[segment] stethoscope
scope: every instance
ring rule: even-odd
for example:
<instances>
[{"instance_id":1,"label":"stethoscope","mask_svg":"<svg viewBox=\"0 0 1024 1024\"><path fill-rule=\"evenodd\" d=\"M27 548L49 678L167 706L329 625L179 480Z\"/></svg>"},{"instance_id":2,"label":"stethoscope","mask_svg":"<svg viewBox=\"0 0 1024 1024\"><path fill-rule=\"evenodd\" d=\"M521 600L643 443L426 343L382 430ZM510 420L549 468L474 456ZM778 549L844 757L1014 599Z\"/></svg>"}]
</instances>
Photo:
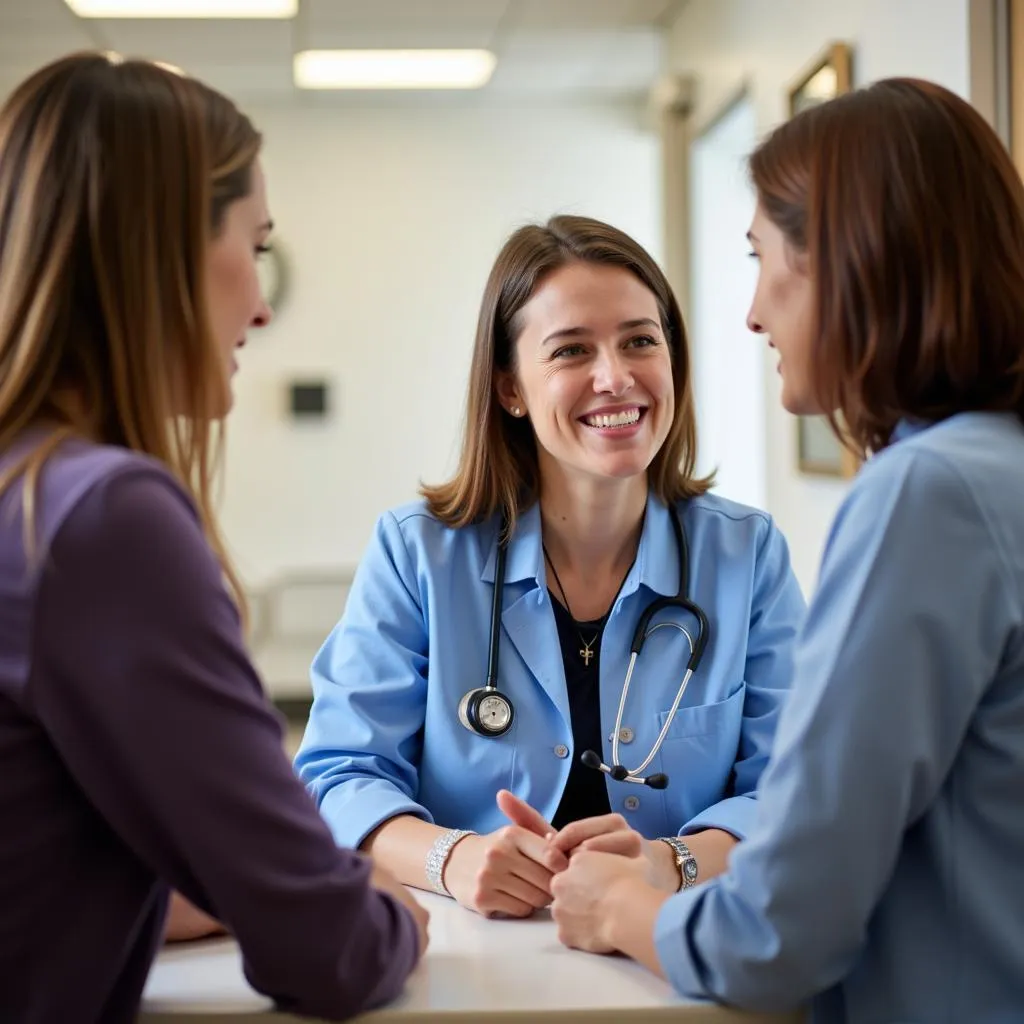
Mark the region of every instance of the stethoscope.
<instances>
[{"instance_id":1,"label":"stethoscope","mask_svg":"<svg viewBox=\"0 0 1024 1024\"><path fill-rule=\"evenodd\" d=\"M668 786L668 776L661 772L645 777L643 773L658 754L680 705L691 677L700 664L709 636L708 620L703 610L689 599L688 546L677 508L673 505L670 509L679 558L679 591L675 597L659 597L645 607L636 626L631 646L631 655L620 698L612 740L612 766L605 764L594 750L585 750L580 761L588 767L604 772L617 781L646 785L658 790ZM646 640L657 628L672 627L680 631L687 640L690 653L684 676L661 730L649 754L636 769L627 769L619 760L619 741L628 693L635 665ZM484 686L465 693L458 707L458 719L467 729L484 737L499 737L508 731L514 722L515 710L510 698L499 690L497 683L502 601L508 538L498 545L491 615L491 628L486 681ZM651 626L651 618L666 608L678 608L690 613L698 623L696 641L682 624L664 620Z\"/></svg>"}]
</instances>

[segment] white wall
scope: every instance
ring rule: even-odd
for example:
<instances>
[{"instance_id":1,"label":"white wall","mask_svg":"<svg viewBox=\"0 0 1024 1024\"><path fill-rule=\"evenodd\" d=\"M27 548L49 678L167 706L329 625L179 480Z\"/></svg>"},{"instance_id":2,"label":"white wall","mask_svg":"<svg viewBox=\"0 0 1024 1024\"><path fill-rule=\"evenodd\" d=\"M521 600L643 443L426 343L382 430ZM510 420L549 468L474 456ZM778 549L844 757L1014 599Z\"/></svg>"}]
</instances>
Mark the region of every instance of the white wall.
<instances>
[{"instance_id":1,"label":"white wall","mask_svg":"<svg viewBox=\"0 0 1024 1024\"><path fill-rule=\"evenodd\" d=\"M746 0L690 0L670 31L666 54L667 70L696 76L697 124L709 118L746 81L756 108L758 128L763 133L786 117L786 88L831 41L846 41L854 47L854 85L897 74L931 78L967 97L969 91L968 0ZM778 405L778 380L772 364L768 379L764 442L767 447L767 504L789 539L796 571L806 591L813 587L822 543L846 484L797 475L794 424ZM739 322L747 311L744 304L735 314Z\"/></svg>"},{"instance_id":2,"label":"white wall","mask_svg":"<svg viewBox=\"0 0 1024 1024\"><path fill-rule=\"evenodd\" d=\"M766 453L762 440L765 417L765 366L760 343L746 330L743 318L736 315L748 305L756 279L756 266L749 256L749 244L745 237L756 200L745 170L745 160L756 140L756 117L749 96L730 107L691 147L690 186L690 231L692 262L689 335L693 346L695 391L699 429L699 472L716 471L715 492L759 508L766 506Z\"/></svg>"},{"instance_id":3,"label":"white wall","mask_svg":"<svg viewBox=\"0 0 1024 1024\"><path fill-rule=\"evenodd\" d=\"M523 221L571 211L601 217L628 231L660 258L659 141L630 106L532 106L527 109L378 105L374 110L326 106L248 111L267 137L264 163L279 242L292 262L292 291L271 328L252 334L236 382L236 410L230 421L223 508L226 534L247 584L260 585L286 571L347 567L359 558L378 515L388 506L414 497L420 480L439 481L454 468L478 304L489 268L505 236ZM289 378L322 374L331 381L336 411L326 423L295 424L285 414L285 389Z\"/></svg>"}]
</instances>

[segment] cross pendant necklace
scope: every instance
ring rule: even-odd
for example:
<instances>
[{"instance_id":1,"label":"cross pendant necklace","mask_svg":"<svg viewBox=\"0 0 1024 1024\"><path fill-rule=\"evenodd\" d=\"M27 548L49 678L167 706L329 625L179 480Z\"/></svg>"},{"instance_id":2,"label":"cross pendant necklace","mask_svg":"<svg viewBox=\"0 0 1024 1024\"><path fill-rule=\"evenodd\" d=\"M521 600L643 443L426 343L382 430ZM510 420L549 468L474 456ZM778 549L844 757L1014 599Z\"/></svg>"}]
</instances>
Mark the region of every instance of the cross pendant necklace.
<instances>
[{"instance_id":1,"label":"cross pendant necklace","mask_svg":"<svg viewBox=\"0 0 1024 1024\"><path fill-rule=\"evenodd\" d=\"M593 646L600 639L606 621L614 603L614 599L608 609L598 622L597 632L589 643L583 638L570 607L566 593L552 560L542 542L542 549L546 560L551 570L560 592L564 606L575 626L577 634L583 646L579 649L578 653L584 663L585 667L589 668L590 662L596 655ZM621 591L622 582L619 587Z\"/></svg>"}]
</instances>

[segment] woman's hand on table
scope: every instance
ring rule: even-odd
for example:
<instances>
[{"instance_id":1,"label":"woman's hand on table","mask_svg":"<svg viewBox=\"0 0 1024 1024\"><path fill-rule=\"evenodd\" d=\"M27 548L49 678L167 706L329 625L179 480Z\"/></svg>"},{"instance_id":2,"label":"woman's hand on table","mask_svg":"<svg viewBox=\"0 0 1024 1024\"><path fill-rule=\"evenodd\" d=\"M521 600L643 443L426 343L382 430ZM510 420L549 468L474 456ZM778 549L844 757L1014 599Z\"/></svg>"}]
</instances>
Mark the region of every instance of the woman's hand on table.
<instances>
[{"instance_id":1,"label":"woman's hand on table","mask_svg":"<svg viewBox=\"0 0 1024 1024\"><path fill-rule=\"evenodd\" d=\"M622 815L612 813L571 822L552 838L551 843L571 859L582 851L609 853L632 858L643 857L647 868L647 881L654 887L667 892L674 892L679 888L680 878L672 849L665 843L658 840L648 840L631 828Z\"/></svg>"},{"instance_id":2,"label":"woman's hand on table","mask_svg":"<svg viewBox=\"0 0 1024 1024\"><path fill-rule=\"evenodd\" d=\"M644 839L636 830L632 829L622 815L614 813L578 820L555 832L543 816L528 804L508 791L503 790L498 795L498 805L505 815L515 824L539 836L545 836L550 845L565 856L567 862L580 851L603 852L629 857L644 857L648 868L648 880L651 885L668 892L675 892L679 887L680 878L673 851L666 843Z\"/></svg>"},{"instance_id":3,"label":"woman's hand on table","mask_svg":"<svg viewBox=\"0 0 1024 1024\"><path fill-rule=\"evenodd\" d=\"M507 791L498 793L498 806L512 823L486 835L464 837L452 848L444 872L444 884L459 903L485 916L526 917L552 901L551 882L553 876L568 867L568 857L547 840L554 830L540 814Z\"/></svg>"},{"instance_id":4,"label":"woman's hand on table","mask_svg":"<svg viewBox=\"0 0 1024 1024\"><path fill-rule=\"evenodd\" d=\"M622 952L636 959L656 973L663 976L654 943L654 929L659 911L669 894L652 886L648 880L648 867L645 858L581 849L571 858L569 867L552 881L554 900L551 908L560 941L568 947L594 953Z\"/></svg>"}]
</instances>

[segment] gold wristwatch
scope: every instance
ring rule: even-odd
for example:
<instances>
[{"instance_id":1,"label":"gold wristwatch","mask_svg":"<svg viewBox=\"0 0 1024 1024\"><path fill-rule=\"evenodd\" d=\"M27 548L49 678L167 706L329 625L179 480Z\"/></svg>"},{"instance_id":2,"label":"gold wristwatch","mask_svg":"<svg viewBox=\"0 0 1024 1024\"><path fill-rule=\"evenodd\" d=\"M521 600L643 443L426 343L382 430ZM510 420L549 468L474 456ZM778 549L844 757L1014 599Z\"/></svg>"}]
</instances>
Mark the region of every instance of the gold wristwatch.
<instances>
[{"instance_id":1,"label":"gold wristwatch","mask_svg":"<svg viewBox=\"0 0 1024 1024\"><path fill-rule=\"evenodd\" d=\"M692 887L696 884L698 877L698 865L697 861L684 841L677 837L659 837L659 840L669 845L673 851L675 862L680 878L679 890Z\"/></svg>"}]
</instances>

